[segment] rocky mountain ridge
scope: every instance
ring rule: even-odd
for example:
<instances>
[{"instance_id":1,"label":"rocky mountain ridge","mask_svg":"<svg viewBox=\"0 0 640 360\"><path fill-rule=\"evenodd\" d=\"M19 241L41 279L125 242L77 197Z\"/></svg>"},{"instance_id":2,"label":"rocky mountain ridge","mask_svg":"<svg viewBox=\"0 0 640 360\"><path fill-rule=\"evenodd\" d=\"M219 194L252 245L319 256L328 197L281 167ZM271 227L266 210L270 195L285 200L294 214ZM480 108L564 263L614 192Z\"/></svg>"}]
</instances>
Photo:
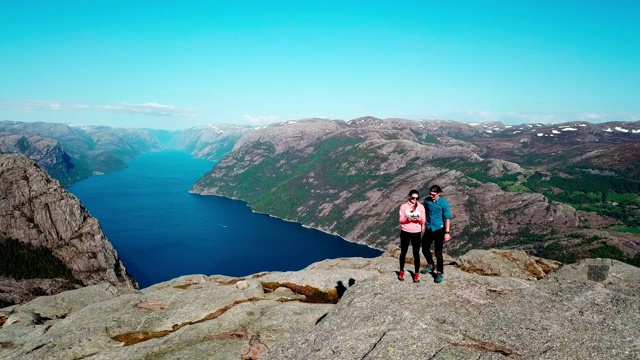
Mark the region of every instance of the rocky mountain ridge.
<instances>
[{"instance_id":1,"label":"rocky mountain ridge","mask_svg":"<svg viewBox=\"0 0 640 360\"><path fill-rule=\"evenodd\" d=\"M147 152L160 150L162 148L156 135L152 130L113 128L105 126L76 126L64 124L39 122L35 123L29 123L9 121L0 121L0 154L18 153L27 156L45 169L53 176L64 185L68 185L80 179L97 174L123 169L127 163Z\"/></svg>"},{"instance_id":2,"label":"rocky mountain ridge","mask_svg":"<svg viewBox=\"0 0 640 360\"><path fill-rule=\"evenodd\" d=\"M518 128L496 124L467 124L451 121L419 121L366 117L348 121L315 119L274 124L249 133L239 140L233 150L192 187L191 192L207 195L218 195L244 200L256 211L266 213L342 236L348 240L383 248L389 243L397 242L397 208L411 188L416 188L424 195L431 184L440 184L444 189L444 196L451 204L454 215L452 230L455 240L450 245L450 251L460 254L477 247L520 245L538 238L536 251L549 254L553 249L548 241L565 241L567 235L582 238L593 238L588 229L606 231L612 224L620 223L616 219L550 199L548 195L529 190L523 183L532 175L553 164L544 162L529 168L501 158L486 158L504 147L517 147L525 155L529 148L538 149L530 138L554 138L563 143L569 135L581 142L580 136L591 136L610 151L617 151L620 142L640 144L640 123L610 125L577 126L576 131L566 126L524 125ZM620 240L617 235L608 233L607 238L572 248L586 253L598 246L620 247L629 259L640 253L640 239ZM531 128L531 134L518 135ZM527 136L527 142L517 136Z\"/></svg>"},{"instance_id":3,"label":"rocky mountain ridge","mask_svg":"<svg viewBox=\"0 0 640 360\"><path fill-rule=\"evenodd\" d=\"M130 288L138 287L135 280L130 277L115 251L104 235L97 220L93 218L76 197L68 192L54 179L32 161L24 156L16 154L6 155L0 154L0 245L9 246L11 238L33 249L44 249L63 262L72 275L65 281L24 278L0 278L0 301L11 304L31 299L38 295L53 294L72 288L108 282L114 285ZM2 256L11 256L7 252ZM3 258L4 262L11 260Z\"/></svg>"},{"instance_id":4,"label":"rocky mountain ridge","mask_svg":"<svg viewBox=\"0 0 640 360\"><path fill-rule=\"evenodd\" d=\"M23 305L0 309L0 356L4 359L262 359L465 359L640 359L640 269L614 260L590 259L569 266L530 256L521 251L474 250L457 259L447 258L444 283L435 284L432 277L425 275L419 283L401 282L396 279L398 249L390 247L384 255L375 259L347 258L321 261L297 272L267 272L241 278L219 276L189 275L139 290L103 285L96 285L51 296L44 296Z\"/></svg>"},{"instance_id":5,"label":"rocky mountain ridge","mask_svg":"<svg viewBox=\"0 0 640 360\"><path fill-rule=\"evenodd\" d=\"M453 202L456 232L450 251L460 254L471 248L496 246L525 248L537 254L573 262L577 257L612 256L617 259L640 264L640 239L631 233L610 232L611 225L637 227L640 222L640 190L627 190L640 185L633 177L637 167L632 165L639 152L640 122L593 124L583 122L549 125L540 124L506 125L499 123L464 123L453 121L420 121L364 117L349 121L318 119L307 119L251 128L237 125L220 125L194 128L178 132L154 131L132 132L131 139L124 136L130 130L92 127L82 130L88 134L80 139L73 135L80 127L57 124L0 123L19 132L34 126L39 134L50 133L79 149L91 150L89 144L98 143L119 159L113 163L123 163L133 157L117 155L119 150L136 149L135 154L141 154L145 147L127 145L129 141L140 145L139 138L150 138L146 143L181 148L196 156L216 160L226 155L212 171L215 179L202 178L191 191L246 200L253 209L337 234L350 240L382 248L395 239L393 210L403 198L401 192L433 182L446 183L444 196ZM576 184L587 184L588 189L572 187ZM64 149L60 147L59 158L65 159ZM615 194L621 188L625 194Z\"/></svg>"},{"instance_id":6,"label":"rocky mountain ridge","mask_svg":"<svg viewBox=\"0 0 640 360\"><path fill-rule=\"evenodd\" d=\"M244 278L192 275L136 291L132 278L117 278L126 272L114 251L110 252L96 220L60 190L59 184L23 157L0 155L0 177L8 176L14 183L2 181L0 226L2 238L29 237L31 244L57 245L56 241L72 233L68 245L61 245L59 252L75 261L70 267L81 284L103 283L38 299L0 310L0 356L4 358L64 359L169 358L316 359L407 358L639 358L638 268L612 260L591 259L559 268L560 264L515 251L470 251L478 242L452 242L447 249L467 253L458 259L448 259L445 282L436 286L427 275L419 285L395 280L397 248L377 259L336 259L314 264L299 272L257 274ZM263 206L273 214L292 207L303 224L347 233L349 239L368 238L380 247L388 247L382 229L396 229L397 217L393 211L413 184L442 182L456 213L456 231L482 239L483 246L502 245L516 234L554 229L564 235L595 231L605 235L612 219L550 200L542 194L508 192L494 182L484 182L448 165L480 164L489 178L520 176L527 168L506 160L486 157L489 147L463 138L477 133L473 126L452 122L417 122L401 119L360 118L350 122L315 120L288 122L246 132L229 155L208 176L225 176L227 181L200 191L229 191L226 196L253 199L256 210ZM56 293L79 285L61 279L2 280L0 296L17 289L32 297ZM624 241L627 248L639 247L637 239L606 238L607 244ZM615 142L635 134L631 128L620 127ZM8 173L2 171L23 166L38 169ZM95 274L105 271L111 287ZM31 206L22 200L31 197L38 199ZM105 254L92 251L98 248L107 249ZM303 127L312 122L308 134Z\"/></svg>"},{"instance_id":7,"label":"rocky mountain ridge","mask_svg":"<svg viewBox=\"0 0 640 360\"><path fill-rule=\"evenodd\" d=\"M468 140L482 149L484 156L499 158L533 166L588 166L595 169L600 169L630 177L638 177L639 173L637 167L632 165L640 147L640 121L634 122L612 122L596 124L578 121L556 124L527 124L515 126L508 126L502 125L493 127L477 125L482 131Z\"/></svg>"},{"instance_id":8,"label":"rocky mountain ridge","mask_svg":"<svg viewBox=\"0 0 640 360\"><path fill-rule=\"evenodd\" d=\"M253 128L241 125L212 125L204 127L195 127L172 133L172 135L166 142L167 146L184 150L188 152L195 157L212 161L218 161L231 151L238 141L246 134L251 132Z\"/></svg>"}]
</instances>

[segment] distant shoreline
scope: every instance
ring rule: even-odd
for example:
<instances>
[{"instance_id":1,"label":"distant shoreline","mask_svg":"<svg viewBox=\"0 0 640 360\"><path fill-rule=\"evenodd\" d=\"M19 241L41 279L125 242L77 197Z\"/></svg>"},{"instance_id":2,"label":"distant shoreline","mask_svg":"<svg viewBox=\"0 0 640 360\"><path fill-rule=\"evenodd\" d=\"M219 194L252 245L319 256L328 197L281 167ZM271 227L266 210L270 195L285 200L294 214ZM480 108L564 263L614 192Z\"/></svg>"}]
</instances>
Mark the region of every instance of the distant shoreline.
<instances>
[{"instance_id":1,"label":"distant shoreline","mask_svg":"<svg viewBox=\"0 0 640 360\"><path fill-rule=\"evenodd\" d=\"M188 192L192 194L203 196L214 196L231 200L238 201L245 203L247 207L249 207L253 213L264 215L280 220L292 223L300 224L304 228L315 230L322 232L326 234L338 237L348 242L360 245L366 246L371 249L378 250L384 253L385 250L376 247L369 244L353 241L345 238L338 234L334 233L321 229L309 226L299 222L282 218L268 213L259 212L254 210L248 203L248 202L242 199L229 197L217 194L205 194L189 190Z\"/></svg>"}]
</instances>

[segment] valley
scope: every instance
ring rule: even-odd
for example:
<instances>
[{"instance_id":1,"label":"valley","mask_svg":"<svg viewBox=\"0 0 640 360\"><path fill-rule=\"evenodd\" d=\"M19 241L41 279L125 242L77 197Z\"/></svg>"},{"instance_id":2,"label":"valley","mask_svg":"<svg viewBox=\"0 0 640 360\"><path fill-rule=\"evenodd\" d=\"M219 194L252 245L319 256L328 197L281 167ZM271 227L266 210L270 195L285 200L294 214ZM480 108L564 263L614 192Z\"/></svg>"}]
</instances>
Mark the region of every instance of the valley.
<instances>
[{"instance_id":1,"label":"valley","mask_svg":"<svg viewBox=\"0 0 640 360\"><path fill-rule=\"evenodd\" d=\"M188 151L195 157L217 161L216 165L191 188L192 193L218 195L246 201L254 210L337 235L351 241L383 249L389 244L397 242L397 209L410 189L417 188L423 196L430 184L440 184L452 206L454 217L452 228L453 239L445 251L455 256L475 248L498 248L522 249L534 254L568 262L587 257L608 257L638 265L640 249L638 234L640 215L638 169L634 162L640 152L640 123L586 123L505 125L500 123L467 123L440 120L424 121L363 117L349 121L318 119L289 121L258 127L221 125L174 131L96 127L74 127L62 124L0 122L0 150L4 153L22 153L41 165L64 185L90 175L119 169L141 154L166 148L176 148Z\"/></svg>"}]
</instances>

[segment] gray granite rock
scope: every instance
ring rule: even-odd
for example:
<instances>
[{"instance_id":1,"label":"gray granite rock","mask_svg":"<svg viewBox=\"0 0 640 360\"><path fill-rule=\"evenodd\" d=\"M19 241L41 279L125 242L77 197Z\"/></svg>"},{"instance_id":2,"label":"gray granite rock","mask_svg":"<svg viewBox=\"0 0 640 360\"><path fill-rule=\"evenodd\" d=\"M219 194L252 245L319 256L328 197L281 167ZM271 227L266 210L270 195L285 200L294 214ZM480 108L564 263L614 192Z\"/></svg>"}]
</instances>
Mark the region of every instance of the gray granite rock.
<instances>
[{"instance_id":1,"label":"gray granite rock","mask_svg":"<svg viewBox=\"0 0 640 360\"><path fill-rule=\"evenodd\" d=\"M471 250L459 258L455 261L456 265L465 271L472 272L488 276L503 276L524 278L530 280L542 278L548 273L556 270L561 264L560 262L529 256L524 251L494 250L489 251L481 250Z\"/></svg>"},{"instance_id":2,"label":"gray granite rock","mask_svg":"<svg viewBox=\"0 0 640 360\"><path fill-rule=\"evenodd\" d=\"M264 359L495 359L510 358L535 359L640 359L640 289L637 285L640 269L617 261L596 259L561 268L558 272L535 281L524 271L512 272L511 276L487 276L465 272L458 268L447 268L444 282L436 284L428 278L417 284L397 281L392 274L359 282L348 291L332 311L316 326L307 332L282 338L270 348ZM479 267L495 258L496 252L482 251L472 257L487 257ZM468 268L471 264L470 257L465 260ZM522 254L515 253L511 258L516 259Z\"/></svg>"},{"instance_id":3,"label":"gray granite rock","mask_svg":"<svg viewBox=\"0 0 640 360\"><path fill-rule=\"evenodd\" d=\"M35 298L36 295L57 293L72 288L79 283L83 285L93 285L107 282L119 286L133 288L138 286L135 280L129 276L122 262L111 244L105 236L98 222L84 207L76 197L71 194L41 168L25 156L14 154L0 154L0 242L4 242L7 237L30 246L46 248L68 268L73 278L68 281L44 281L44 288L37 285L30 279L22 280L0 279L0 287L12 290L0 293L0 303L18 303ZM34 295L32 288L37 290Z\"/></svg>"},{"instance_id":4,"label":"gray granite rock","mask_svg":"<svg viewBox=\"0 0 640 360\"><path fill-rule=\"evenodd\" d=\"M375 259L347 258L321 261L299 271L262 273L241 278L199 275L184 276L140 290L130 289L103 284L69 291L0 310L0 359L375 359L640 359L640 269L613 260L593 259L565 266L517 252L477 251L452 261L445 269L445 281L437 285L430 275L423 275L420 283L397 281L398 259L391 252ZM539 279L529 271L532 265L543 263L551 268ZM494 269L485 275L474 269Z\"/></svg>"}]
</instances>

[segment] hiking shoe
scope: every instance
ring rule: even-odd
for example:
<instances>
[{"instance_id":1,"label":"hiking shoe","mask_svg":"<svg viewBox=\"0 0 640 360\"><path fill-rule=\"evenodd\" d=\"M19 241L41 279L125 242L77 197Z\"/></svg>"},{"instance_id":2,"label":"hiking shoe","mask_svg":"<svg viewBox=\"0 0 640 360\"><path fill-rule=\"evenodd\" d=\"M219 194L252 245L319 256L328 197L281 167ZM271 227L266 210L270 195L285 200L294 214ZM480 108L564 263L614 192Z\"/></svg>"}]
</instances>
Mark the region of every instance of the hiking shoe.
<instances>
[{"instance_id":1,"label":"hiking shoe","mask_svg":"<svg viewBox=\"0 0 640 360\"><path fill-rule=\"evenodd\" d=\"M439 283L443 281L443 274L441 273L437 273L435 280L435 283Z\"/></svg>"},{"instance_id":2,"label":"hiking shoe","mask_svg":"<svg viewBox=\"0 0 640 360\"><path fill-rule=\"evenodd\" d=\"M406 271L402 270L399 272L398 279L401 281L405 280L404 279L405 272Z\"/></svg>"},{"instance_id":3,"label":"hiking shoe","mask_svg":"<svg viewBox=\"0 0 640 360\"><path fill-rule=\"evenodd\" d=\"M419 272L423 274L431 273L433 271L434 267L433 265L429 265L424 269Z\"/></svg>"},{"instance_id":4,"label":"hiking shoe","mask_svg":"<svg viewBox=\"0 0 640 360\"><path fill-rule=\"evenodd\" d=\"M419 273L414 273L413 278L413 282L416 283L420 282L419 275Z\"/></svg>"}]
</instances>

